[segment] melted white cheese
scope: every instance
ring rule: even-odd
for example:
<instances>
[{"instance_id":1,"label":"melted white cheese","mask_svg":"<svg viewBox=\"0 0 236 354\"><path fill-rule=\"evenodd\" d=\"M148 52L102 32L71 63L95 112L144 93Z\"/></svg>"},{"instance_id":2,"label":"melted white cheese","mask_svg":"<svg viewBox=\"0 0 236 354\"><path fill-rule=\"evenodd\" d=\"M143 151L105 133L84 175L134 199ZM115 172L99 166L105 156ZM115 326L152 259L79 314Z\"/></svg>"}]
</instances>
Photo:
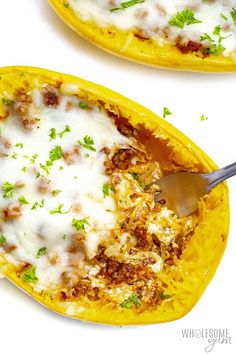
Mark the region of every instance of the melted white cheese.
<instances>
[{"instance_id":1,"label":"melted white cheese","mask_svg":"<svg viewBox=\"0 0 236 354\"><path fill-rule=\"evenodd\" d=\"M116 205L112 194L104 199L103 190L103 184L108 182L109 178L104 174L104 165L105 155L101 150L105 147L111 147L115 144L124 147L132 143L132 139L127 138L120 134L110 118L96 107L88 110L79 108L79 99L71 96L69 100L74 102L76 106L67 111L66 104L69 98L64 96L58 108L46 108L43 104L40 92L35 92L33 102L37 107L39 120L38 126L31 131L24 130L19 118L13 112L4 122L0 122L2 136L10 141L12 146L8 151L9 156L0 159L0 203L1 209L7 207L18 200L19 196L24 196L29 204L22 205L22 215L13 220L0 223L0 234L4 235L8 244L17 246L15 250L9 254L5 254L8 260L14 264L24 261L36 265L36 274L39 279L37 289L43 289L56 284L59 280L61 273L66 270L69 265L67 249L76 231L72 224L73 219L86 219L90 225L85 225L86 235L85 243L88 256L93 257L101 239L109 236L110 230L116 226ZM76 163L68 165L63 158L55 161L48 176L40 167L40 163L45 164L49 157L49 152L56 146L61 146L63 152L72 150L78 140L83 141L85 136L90 136L94 141L95 152L81 147L80 155ZM42 194L38 189L39 180L36 176L37 171L50 180L50 190L62 190L55 197L50 194ZM14 185L18 182L23 182L25 187L14 190L12 198L3 198L2 186L6 181ZM67 124L70 128L70 132L65 133L62 138L50 139L49 134L51 129L55 128L57 133L62 132ZM63 204L62 212L70 210L67 214L50 214L59 204ZM41 247L47 247L47 253L39 258L35 257ZM32 211L32 207L36 201L41 203L44 198L44 205ZM57 264L53 265L49 262L49 257L59 256ZM33 164L30 160L34 154L38 155ZM71 209L74 205L79 206L77 211ZM16 147L19 143L24 145Z\"/></svg>"},{"instance_id":2,"label":"melted white cheese","mask_svg":"<svg viewBox=\"0 0 236 354\"><path fill-rule=\"evenodd\" d=\"M186 41L191 40L196 41L200 41L200 37L203 33L207 33L217 44L219 37L213 34L215 27L221 25L221 31L222 37L228 37L221 42L225 49L223 54L228 55L236 50L236 25L233 20L231 13L236 6L236 0L216 0L212 1L192 0L174 0L170 1L162 0L146 0L142 3L134 5L123 10L115 11L111 12L110 9L115 8L119 8L126 0L85 0L68 0L69 5L78 16L84 21L93 20L102 27L114 26L121 30L142 30L146 36L153 38L161 44L168 42L175 44L180 35ZM169 25L169 21L175 14L187 8L194 10L194 15L201 23L187 25L182 29L178 27ZM203 44L213 44L208 42L203 42Z\"/></svg>"}]
</instances>

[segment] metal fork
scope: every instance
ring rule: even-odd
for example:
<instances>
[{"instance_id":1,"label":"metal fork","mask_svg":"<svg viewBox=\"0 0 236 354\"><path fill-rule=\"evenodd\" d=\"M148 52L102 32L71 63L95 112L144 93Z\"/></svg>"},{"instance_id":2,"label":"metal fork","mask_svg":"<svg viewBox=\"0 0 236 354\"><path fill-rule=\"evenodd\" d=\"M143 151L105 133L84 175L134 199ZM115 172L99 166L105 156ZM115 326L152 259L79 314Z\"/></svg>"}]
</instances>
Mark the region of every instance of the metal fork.
<instances>
[{"instance_id":1,"label":"metal fork","mask_svg":"<svg viewBox=\"0 0 236 354\"><path fill-rule=\"evenodd\" d=\"M154 195L154 199L155 203L163 201L167 207L175 212L178 217L184 217L193 213L198 207L199 200L207 194L210 190L223 181L235 175L236 175L236 162L230 165L210 173L199 173L201 174L194 173L182 172L171 174L156 181L147 187L157 183L162 191Z\"/></svg>"}]
</instances>

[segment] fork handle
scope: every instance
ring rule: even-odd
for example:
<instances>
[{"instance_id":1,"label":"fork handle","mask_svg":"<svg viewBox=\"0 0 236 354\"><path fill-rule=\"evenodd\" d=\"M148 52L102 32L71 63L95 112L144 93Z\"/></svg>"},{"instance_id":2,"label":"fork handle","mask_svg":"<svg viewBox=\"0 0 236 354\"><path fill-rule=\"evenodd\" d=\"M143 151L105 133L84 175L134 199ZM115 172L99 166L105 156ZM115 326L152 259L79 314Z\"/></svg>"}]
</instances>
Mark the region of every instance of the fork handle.
<instances>
[{"instance_id":1,"label":"fork handle","mask_svg":"<svg viewBox=\"0 0 236 354\"><path fill-rule=\"evenodd\" d=\"M207 174L207 178L209 183L209 190L210 190L217 185L223 181L235 175L236 175L236 163L234 163L232 164L227 166L223 168Z\"/></svg>"}]
</instances>

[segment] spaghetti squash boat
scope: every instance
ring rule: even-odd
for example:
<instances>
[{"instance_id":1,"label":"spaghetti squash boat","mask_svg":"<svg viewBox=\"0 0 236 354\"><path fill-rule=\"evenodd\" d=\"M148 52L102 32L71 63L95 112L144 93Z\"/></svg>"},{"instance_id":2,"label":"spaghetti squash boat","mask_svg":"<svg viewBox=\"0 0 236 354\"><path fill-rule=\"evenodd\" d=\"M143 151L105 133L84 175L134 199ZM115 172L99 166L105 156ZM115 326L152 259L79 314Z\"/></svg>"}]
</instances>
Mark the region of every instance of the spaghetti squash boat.
<instances>
[{"instance_id":1,"label":"spaghetti squash boat","mask_svg":"<svg viewBox=\"0 0 236 354\"><path fill-rule=\"evenodd\" d=\"M161 202L155 205L153 197L157 190L146 186L163 175L178 171L207 172L216 168L215 164L196 146L172 126L145 108L101 86L70 76L35 68L21 67L11 67L0 69L0 257L1 273L17 286L50 309L64 315L89 321L111 324L135 324L156 323L177 319L189 312L201 295L214 274L225 248L229 221L228 192L225 184L221 184L202 200L196 213L181 220Z\"/></svg>"},{"instance_id":2,"label":"spaghetti squash boat","mask_svg":"<svg viewBox=\"0 0 236 354\"><path fill-rule=\"evenodd\" d=\"M204 1L198 0L176 0L172 1L158 0L132 0L128 1L122 0L48 0L61 19L79 34L96 45L116 55L152 66L163 67L171 69L216 72L236 71L236 0L208 0Z\"/></svg>"}]
</instances>

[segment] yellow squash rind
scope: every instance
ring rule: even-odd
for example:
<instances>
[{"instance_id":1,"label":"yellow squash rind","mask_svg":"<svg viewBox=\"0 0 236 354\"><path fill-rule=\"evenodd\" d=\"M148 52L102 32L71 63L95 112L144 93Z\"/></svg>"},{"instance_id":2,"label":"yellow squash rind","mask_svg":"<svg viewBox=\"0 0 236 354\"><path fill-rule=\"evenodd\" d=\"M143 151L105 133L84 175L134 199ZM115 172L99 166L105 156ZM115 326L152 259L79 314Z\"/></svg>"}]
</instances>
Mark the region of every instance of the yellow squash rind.
<instances>
[{"instance_id":1,"label":"yellow squash rind","mask_svg":"<svg viewBox=\"0 0 236 354\"><path fill-rule=\"evenodd\" d=\"M89 21L81 21L71 8L65 6L65 1L61 0L48 0L50 4L55 11L68 26L72 28L75 32L95 45L109 52L124 58L151 66L160 67L176 70L198 71L207 72L236 72L236 53L232 53L232 55L227 57L222 55L218 56L212 55L204 58L200 57L195 53L184 54L179 51L175 45L160 45L156 42L151 40L142 40L133 35L132 31L127 32L119 30L113 27L105 28L99 27L95 22Z\"/></svg>"},{"instance_id":2,"label":"yellow squash rind","mask_svg":"<svg viewBox=\"0 0 236 354\"><path fill-rule=\"evenodd\" d=\"M223 183L213 190L200 205L200 223L190 241L175 269L169 274L160 273L160 277L168 283L168 292L172 297L163 301L161 305L154 310L139 313L128 309L120 308L113 308L111 304L101 306L98 302L93 302L83 299L77 302L66 302L55 300L51 291L38 293L30 285L25 283L15 274L13 266L4 260L4 255L0 256L0 271L13 283L49 309L66 316L88 321L116 325L159 323L178 319L188 313L197 302L212 278L220 261L225 249L229 227L229 206L227 185ZM16 88L24 86L26 82L30 83L29 88L44 84L62 82L62 93L76 94L94 102L103 101L110 110L118 111L135 126L141 124L153 132L154 136L165 139L171 143L175 152L176 159L180 159L187 165L201 165L205 171L212 171L217 167L204 152L185 136L170 124L147 109L136 103L108 89L93 83L68 75L53 72L42 69L29 67L5 67L0 70L0 97L7 92L12 94Z\"/></svg>"}]
</instances>

